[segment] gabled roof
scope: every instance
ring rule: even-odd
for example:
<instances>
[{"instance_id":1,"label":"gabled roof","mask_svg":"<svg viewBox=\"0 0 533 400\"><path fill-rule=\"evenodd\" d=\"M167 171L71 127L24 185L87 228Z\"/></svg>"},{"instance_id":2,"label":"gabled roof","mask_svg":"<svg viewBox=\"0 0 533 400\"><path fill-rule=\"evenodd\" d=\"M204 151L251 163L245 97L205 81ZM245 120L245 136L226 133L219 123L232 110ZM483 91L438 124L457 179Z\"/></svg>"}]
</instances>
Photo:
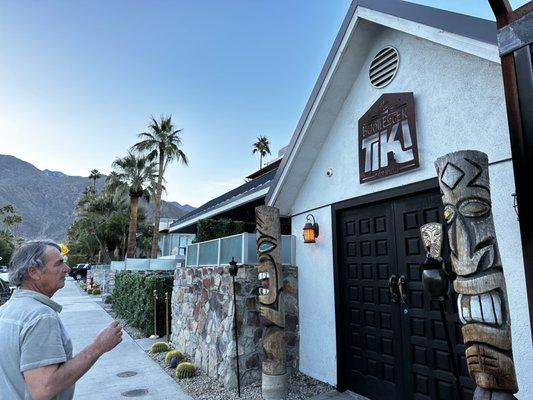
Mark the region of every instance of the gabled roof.
<instances>
[{"instance_id":1,"label":"gabled roof","mask_svg":"<svg viewBox=\"0 0 533 400\"><path fill-rule=\"evenodd\" d=\"M312 117L313 112L325 90L328 80L335 71L336 63L340 60L343 46L348 42L350 35L357 25L354 21L363 20L390 27L465 52L499 63L497 40L497 30L495 22L400 0L353 0L334 42L293 134L287 150L264 202L269 205L275 205L281 187L293 161L305 134L306 125ZM299 175L302 180L306 177L308 171L300 171ZM420 26L427 27L424 31L415 28Z\"/></svg>"},{"instance_id":2,"label":"gabled roof","mask_svg":"<svg viewBox=\"0 0 533 400\"><path fill-rule=\"evenodd\" d=\"M215 216L222 212L233 208L239 205L251 202L265 196L276 173L277 169L274 169L218 197L209 201L196 209L186 214L179 219L172 223L169 229L170 232L186 227L196 222L200 219Z\"/></svg>"}]
</instances>

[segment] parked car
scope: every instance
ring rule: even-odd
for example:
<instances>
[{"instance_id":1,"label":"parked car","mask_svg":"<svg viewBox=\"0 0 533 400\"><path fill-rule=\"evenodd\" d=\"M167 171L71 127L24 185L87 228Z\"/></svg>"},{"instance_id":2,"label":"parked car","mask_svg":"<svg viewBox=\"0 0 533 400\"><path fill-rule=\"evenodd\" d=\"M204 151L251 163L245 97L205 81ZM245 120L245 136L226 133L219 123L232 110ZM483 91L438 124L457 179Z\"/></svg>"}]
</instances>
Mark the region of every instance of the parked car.
<instances>
[{"instance_id":1,"label":"parked car","mask_svg":"<svg viewBox=\"0 0 533 400\"><path fill-rule=\"evenodd\" d=\"M77 264L75 267L74 266L68 274L76 280L86 280L87 276L87 271L91 269L91 264L85 263L83 264Z\"/></svg>"}]
</instances>

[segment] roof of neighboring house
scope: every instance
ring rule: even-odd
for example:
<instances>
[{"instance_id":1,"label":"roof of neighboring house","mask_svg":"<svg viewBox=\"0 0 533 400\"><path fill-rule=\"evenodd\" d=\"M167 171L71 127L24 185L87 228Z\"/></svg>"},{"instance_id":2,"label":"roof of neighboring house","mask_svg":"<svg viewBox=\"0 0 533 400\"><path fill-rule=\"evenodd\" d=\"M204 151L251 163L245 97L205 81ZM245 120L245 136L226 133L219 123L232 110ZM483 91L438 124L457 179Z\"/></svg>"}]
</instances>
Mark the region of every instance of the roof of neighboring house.
<instances>
[{"instance_id":1,"label":"roof of neighboring house","mask_svg":"<svg viewBox=\"0 0 533 400\"><path fill-rule=\"evenodd\" d=\"M249 202L265 196L275 175L277 168L265 173L258 177L214 199L209 201L196 209L186 214L174 222L170 227L170 231L172 231L187 226L202 218L206 218L212 216L217 215L219 210L221 212Z\"/></svg>"},{"instance_id":2,"label":"roof of neighboring house","mask_svg":"<svg viewBox=\"0 0 533 400\"><path fill-rule=\"evenodd\" d=\"M372 22L381 25L388 26L386 21L390 21L393 17L395 25L391 29L400 29L417 36L422 37L422 33L410 26L401 23L405 21L428 27L433 32L427 33L426 38L466 52L499 62L497 47L497 30L495 22L400 0L353 0L317 80L292 136L290 142L266 197L266 204L275 205L279 191L289 167L294 158L305 132L304 128L315 104L319 99L320 93L327 80L331 70L335 68L335 61L346 37L355 29L352 23L354 17ZM482 44L478 46L471 45L474 41ZM303 179L307 174L300 174ZM441 33L443 38L438 37Z\"/></svg>"},{"instance_id":3,"label":"roof of neighboring house","mask_svg":"<svg viewBox=\"0 0 533 400\"><path fill-rule=\"evenodd\" d=\"M270 162L265 166L259 170L256 171L246 177L246 179L254 179L274 169L278 168L281 162L282 158L282 156L281 156Z\"/></svg>"}]
</instances>

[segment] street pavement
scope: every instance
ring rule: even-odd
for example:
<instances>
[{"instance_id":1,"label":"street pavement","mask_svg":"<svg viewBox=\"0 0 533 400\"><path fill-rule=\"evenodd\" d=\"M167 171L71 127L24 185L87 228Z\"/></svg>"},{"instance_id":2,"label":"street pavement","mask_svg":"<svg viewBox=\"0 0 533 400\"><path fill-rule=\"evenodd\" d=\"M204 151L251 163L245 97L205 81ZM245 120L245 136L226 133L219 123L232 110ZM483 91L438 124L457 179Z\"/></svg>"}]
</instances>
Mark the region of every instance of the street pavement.
<instances>
[{"instance_id":1,"label":"street pavement","mask_svg":"<svg viewBox=\"0 0 533 400\"><path fill-rule=\"evenodd\" d=\"M123 340L116 348L102 356L96 363L76 384L75 399L82 400L107 400L133 398L161 400L169 399L176 400L192 400L170 376L142 350L140 346L124 331ZM71 278L67 278L65 287L56 293L52 299L64 306L60 315L61 319L72 340L75 355L92 341L98 332L110 323L112 319L93 299L79 288Z\"/></svg>"}]
</instances>

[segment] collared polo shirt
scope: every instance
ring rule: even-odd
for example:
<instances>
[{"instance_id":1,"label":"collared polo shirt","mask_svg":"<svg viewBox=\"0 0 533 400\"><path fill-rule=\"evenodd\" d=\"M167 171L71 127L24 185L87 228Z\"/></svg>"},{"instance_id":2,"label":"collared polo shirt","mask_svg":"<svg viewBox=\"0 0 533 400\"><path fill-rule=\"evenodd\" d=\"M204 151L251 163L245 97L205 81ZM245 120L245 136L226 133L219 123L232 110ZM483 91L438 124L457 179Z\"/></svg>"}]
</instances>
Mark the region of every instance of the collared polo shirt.
<instances>
[{"instance_id":1,"label":"collared polo shirt","mask_svg":"<svg viewBox=\"0 0 533 400\"><path fill-rule=\"evenodd\" d=\"M45 295L34 291L22 289L16 289L13 293L10 300L0 307L0 400L32 400L22 373L25 371L49 365L64 363L72 358L72 343L57 313L61 312L62 306ZM74 393L74 384L57 395L53 400L72 400Z\"/></svg>"}]
</instances>

